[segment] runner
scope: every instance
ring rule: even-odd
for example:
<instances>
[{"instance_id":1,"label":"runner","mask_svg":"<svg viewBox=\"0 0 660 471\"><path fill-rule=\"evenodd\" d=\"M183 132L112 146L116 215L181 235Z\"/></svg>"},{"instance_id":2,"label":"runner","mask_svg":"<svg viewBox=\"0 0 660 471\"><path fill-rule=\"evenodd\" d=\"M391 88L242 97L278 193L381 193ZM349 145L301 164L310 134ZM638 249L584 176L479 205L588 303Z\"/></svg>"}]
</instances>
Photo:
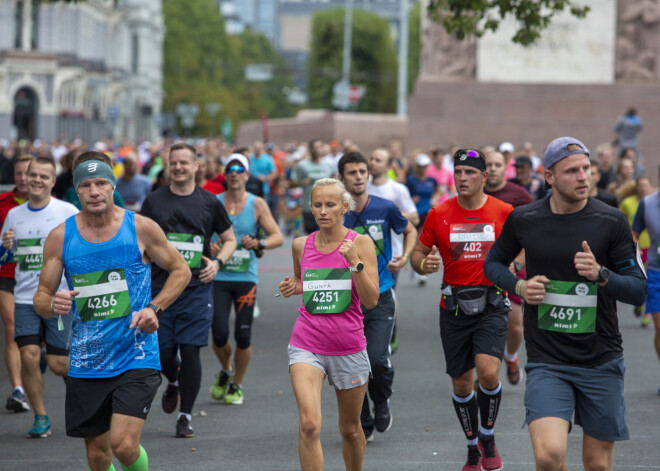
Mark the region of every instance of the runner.
<instances>
[{"instance_id":1,"label":"runner","mask_svg":"<svg viewBox=\"0 0 660 471\"><path fill-rule=\"evenodd\" d=\"M39 315L48 318L65 315L71 310L73 318L73 335L65 407L67 436L84 438L89 468L93 470L114 470L111 457L116 456L125 470L144 471L148 469L148 455L140 445L141 432L152 401L161 382L157 334L159 313L172 303L186 285L190 272L184 261L168 243L162 231L152 221L115 206L112 195L116 181L109 157L102 153L91 151L83 154L74 162L74 181L82 207L82 212L54 229L44 245L44 262L38 291L34 297L34 306ZM170 273L162 292L151 300L149 260L157 263ZM64 270L68 286L61 287L60 280Z\"/></svg>"},{"instance_id":2,"label":"runner","mask_svg":"<svg viewBox=\"0 0 660 471\"><path fill-rule=\"evenodd\" d=\"M513 210L512 206L483 193L482 187L487 178L485 157L479 150L459 149L454 155L454 178L458 195L430 210L411 257L411 266L420 274L436 273L444 265L442 292L440 304L440 328L448 375L452 378L454 407L468 442L468 457L462 471L500 470L503 463L498 453L494 436L494 427L502 396L502 389L499 374L507 333L507 315L510 307L506 294L487 280L483 272L483 262L488 251L499 234L506 217ZM473 388L473 369L476 365L479 385L475 395Z\"/></svg>"},{"instance_id":3,"label":"runner","mask_svg":"<svg viewBox=\"0 0 660 471\"><path fill-rule=\"evenodd\" d=\"M494 151L486 154L486 160L488 174L484 188L484 193L497 198L516 207L531 204L534 200L527 190L521 186L505 179L506 167L504 156L499 152ZM511 309L509 313L507 337L504 358L507 368L507 379L511 385L516 385L520 382L522 375L518 355L518 351L523 339L523 324L522 301L519 297L509 293L509 298L511 302ZM513 261L511 269L519 278L524 279L524 252Z\"/></svg>"},{"instance_id":4,"label":"runner","mask_svg":"<svg viewBox=\"0 0 660 471\"><path fill-rule=\"evenodd\" d=\"M222 400L228 404L242 404L244 396L242 386L243 379L251 356L251 331L256 300L256 290L258 282L257 257L262 255L264 249L272 249L282 245L283 237L264 199L257 197L246 191L246 184L249 177L249 160L241 154L231 154L225 168L227 191L217 197L228 211L236 237L239 242L236 250L216 276L213 283L214 313L212 326L213 348L222 368L210 392L213 399ZM233 303L235 309L236 317L234 336L236 347L234 354L235 373L231 361L232 347L229 341L229 315ZM262 227L268 237L260 239L257 238L258 227Z\"/></svg>"},{"instance_id":5,"label":"runner","mask_svg":"<svg viewBox=\"0 0 660 471\"><path fill-rule=\"evenodd\" d=\"M73 205L51 197L56 178L55 160L47 157L38 157L29 162L27 177L28 202L9 210L3 225L0 263L4 264L16 257L15 316L15 338L21 355L21 377L27 396L35 414L34 424L27 434L33 438L45 438L51 434L50 423L44 403L44 380L40 365L42 340L46 342L46 362L55 375L66 378L71 334L71 316L66 315L57 319L43 320L35 311L32 300L38 287L43 260L43 245L49 233L70 216L79 212ZM65 279L61 278L61 286L66 287Z\"/></svg>"},{"instance_id":6,"label":"runner","mask_svg":"<svg viewBox=\"0 0 660 471\"><path fill-rule=\"evenodd\" d=\"M360 413L370 374L370 369L360 303L372 310L378 302L378 274L375 250L370 239L342 226L343 216L352 207L352 199L340 182L334 179L322 179L317 181L311 195L311 207L320 230L307 236L295 239L292 247L294 276L285 278L278 287L285 297L302 294L303 300L292 334L288 350L291 379L299 411L299 453L301 469L323 469L323 456L320 439L321 427L321 395L325 376L335 388L339 412L339 427L342 438L342 453L347 471L361 471L366 444L360 423Z\"/></svg>"},{"instance_id":7,"label":"runner","mask_svg":"<svg viewBox=\"0 0 660 471\"><path fill-rule=\"evenodd\" d=\"M171 413L176 409L180 391L181 403L177 420L175 436L181 438L195 437L191 424L192 409L200 387L202 374L200 356L201 347L206 346L213 316L213 300L212 281L221 267L227 262L236 247L234 235L228 215L217 197L196 185L194 180L197 162L195 149L187 143L180 142L172 146L169 157L171 178L171 185L160 189L148 196L143 205L141 214L154 220L167 235L168 240L181 252L192 271L192 277L186 288L160 319L159 344L162 370L169 383L162 397L162 408L167 413ZM158 293L165 284L167 273L159 267L153 265L152 276L152 293ZM218 233L222 246L216 258L212 259L210 244L213 233Z\"/></svg>"},{"instance_id":8,"label":"runner","mask_svg":"<svg viewBox=\"0 0 660 471\"><path fill-rule=\"evenodd\" d=\"M654 323L655 329L654 341L655 349L660 360L660 193L656 192L643 198L640 202L635 215L632 228L633 232L633 236L636 241L640 239L642 233L647 230L650 240L650 250L648 250L647 263L648 269L647 292L645 312L651 315ZM658 392L660 395L660 388Z\"/></svg>"},{"instance_id":9,"label":"runner","mask_svg":"<svg viewBox=\"0 0 660 471\"><path fill-rule=\"evenodd\" d=\"M15 339L15 323L14 314L15 262L11 262L0 267L0 315L4 325L5 339L4 356L9 378L13 389L11 395L7 398L6 409L16 412L24 412L30 409L21 378L21 355ZM28 167L32 158L31 156L23 156L17 158L14 165L14 178L15 188L11 191L0 195L0 224L4 223L8 213L11 209L25 202L28 198L27 185L27 175Z\"/></svg>"},{"instance_id":10,"label":"runner","mask_svg":"<svg viewBox=\"0 0 660 471\"><path fill-rule=\"evenodd\" d=\"M524 332L528 361L525 368L527 374L525 397L526 417L538 469L567 469L566 459L567 441L572 419L584 429L582 459L586 470L612 470L614 441L628 439L623 392L624 370L622 340L618 327L616 301L637 305L642 303L646 292L645 276L640 265L627 220L621 212L589 197L590 172L589 151L578 139L562 137L551 142L546 150L543 163L545 180L552 188L551 196L514 210L507 220L500 236L489 253L484 269L487 277L499 287L519 295L525 302ZM525 253L528 280L518 280L507 267L523 248Z\"/></svg>"},{"instance_id":11,"label":"runner","mask_svg":"<svg viewBox=\"0 0 660 471\"><path fill-rule=\"evenodd\" d=\"M368 397L365 395L361 416L361 423L367 442L374 441L373 428L382 433L390 429L392 422L389 399L392 393L394 372L390 359L390 350L389 345L394 325L393 275L406 265L417 236L416 230L391 201L368 195L366 189L368 178L368 161L360 152L348 152L339 160L338 169L340 179L355 202L355 209L348 211L344 217L344 225L360 234L368 235L376 246L380 293L376 307L369 310L363 307L365 336L367 340L367 351L372 369L373 376L368 386L368 395L373 403L374 415L372 415ZM390 228L396 233L404 235L404 255L392 257Z\"/></svg>"}]
</instances>

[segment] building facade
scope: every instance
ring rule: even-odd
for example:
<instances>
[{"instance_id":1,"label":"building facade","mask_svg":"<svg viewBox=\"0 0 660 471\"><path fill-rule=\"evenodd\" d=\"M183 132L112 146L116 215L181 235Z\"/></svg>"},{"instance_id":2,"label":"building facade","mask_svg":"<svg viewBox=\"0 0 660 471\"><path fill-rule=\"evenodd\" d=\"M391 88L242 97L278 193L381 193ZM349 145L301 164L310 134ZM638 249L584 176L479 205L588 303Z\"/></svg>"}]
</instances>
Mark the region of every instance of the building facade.
<instances>
[{"instance_id":1,"label":"building facade","mask_svg":"<svg viewBox=\"0 0 660 471\"><path fill-rule=\"evenodd\" d=\"M42 3L35 0L0 0L0 137L12 139L53 139L70 140L79 138L89 142L108 136L118 139L140 140L156 138L158 132L156 119L160 113L162 97L162 73L164 25L160 0L91 0L71 4L66 2Z\"/></svg>"}]
</instances>

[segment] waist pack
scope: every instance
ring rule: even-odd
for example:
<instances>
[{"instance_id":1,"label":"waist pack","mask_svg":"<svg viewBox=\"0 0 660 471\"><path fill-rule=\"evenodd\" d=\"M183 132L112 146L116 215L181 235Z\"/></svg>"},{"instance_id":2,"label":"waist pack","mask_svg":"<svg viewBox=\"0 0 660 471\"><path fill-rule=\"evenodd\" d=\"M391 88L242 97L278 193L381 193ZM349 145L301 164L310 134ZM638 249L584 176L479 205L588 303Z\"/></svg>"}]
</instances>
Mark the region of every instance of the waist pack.
<instances>
[{"instance_id":1,"label":"waist pack","mask_svg":"<svg viewBox=\"0 0 660 471\"><path fill-rule=\"evenodd\" d=\"M453 311L469 316L481 314L490 306L494 309L509 308L508 299L502 290L494 286L463 286L459 287L445 286L442 290L444 305L446 310Z\"/></svg>"}]
</instances>

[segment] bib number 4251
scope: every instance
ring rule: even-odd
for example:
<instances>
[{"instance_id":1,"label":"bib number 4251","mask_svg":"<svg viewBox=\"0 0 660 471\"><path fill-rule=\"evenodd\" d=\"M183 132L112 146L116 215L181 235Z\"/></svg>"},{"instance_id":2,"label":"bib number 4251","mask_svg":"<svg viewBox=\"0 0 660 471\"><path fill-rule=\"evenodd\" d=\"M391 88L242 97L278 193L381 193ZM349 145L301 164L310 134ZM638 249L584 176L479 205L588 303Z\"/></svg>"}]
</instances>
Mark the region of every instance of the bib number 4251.
<instances>
[{"instance_id":1,"label":"bib number 4251","mask_svg":"<svg viewBox=\"0 0 660 471\"><path fill-rule=\"evenodd\" d=\"M314 302L322 303L333 302L338 302L339 296L337 291L315 291L312 298Z\"/></svg>"}]
</instances>

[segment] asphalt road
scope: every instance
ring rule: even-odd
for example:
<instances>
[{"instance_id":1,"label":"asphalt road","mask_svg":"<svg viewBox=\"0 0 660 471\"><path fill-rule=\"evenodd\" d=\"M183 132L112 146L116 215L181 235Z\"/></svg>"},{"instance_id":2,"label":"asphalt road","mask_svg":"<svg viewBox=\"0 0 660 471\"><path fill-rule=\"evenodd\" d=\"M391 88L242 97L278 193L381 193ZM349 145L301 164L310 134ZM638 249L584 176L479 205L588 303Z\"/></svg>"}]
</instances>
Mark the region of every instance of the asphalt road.
<instances>
[{"instance_id":1,"label":"asphalt road","mask_svg":"<svg viewBox=\"0 0 660 471\"><path fill-rule=\"evenodd\" d=\"M261 313L253 328L253 357L244 382L245 402L240 406L223 405L212 400L208 392L219 367L210 347L202 350L203 373L202 388L194 409L193 425L196 436L190 439L174 439L176 414L167 415L160 409L160 395L165 387L163 383L144 428L142 444L148 452L151 470L299 470L297 446L298 415L287 369L287 345L300 300L273 297L280 279L292 271L289 247L268 251L261 263L258 302ZM364 463L364 470L460 470L465 461L466 445L451 402L451 383L445 373L438 324L439 275L432 277L425 287L419 287L408 271L401 274L397 294L400 302L399 321L400 348L392 358L396 373L391 405L394 421L392 429L384 434L376 434L375 441L368 445ZM631 440L616 444L614 469L619 470L660 470L660 452L657 443L660 427L659 366L653 347L653 331L641 329L629 306L620 308L620 324L624 339L626 365L626 407ZM49 371L45 376L46 404L53 428L53 435L45 439L29 439L25 436L32 423L32 413L15 414L4 410L0 411L0 470L87 470L83 439L66 438L64 426L64 383ZM495 430L498 447L506 470L533 470L534 463L528 430L522 427L525 414L523 404L524 385L510 386L503 377L504 395ZM342 470L341 443L337 427L336 399L332 389L326 385L323 394L323 420L322 440L326 470ZM575 427L569 438L568 464L570 470L581 470L581 428ZM3 367L0 376L0 393L9 395L11 387Z\"/></svg>"}]
</instances>

